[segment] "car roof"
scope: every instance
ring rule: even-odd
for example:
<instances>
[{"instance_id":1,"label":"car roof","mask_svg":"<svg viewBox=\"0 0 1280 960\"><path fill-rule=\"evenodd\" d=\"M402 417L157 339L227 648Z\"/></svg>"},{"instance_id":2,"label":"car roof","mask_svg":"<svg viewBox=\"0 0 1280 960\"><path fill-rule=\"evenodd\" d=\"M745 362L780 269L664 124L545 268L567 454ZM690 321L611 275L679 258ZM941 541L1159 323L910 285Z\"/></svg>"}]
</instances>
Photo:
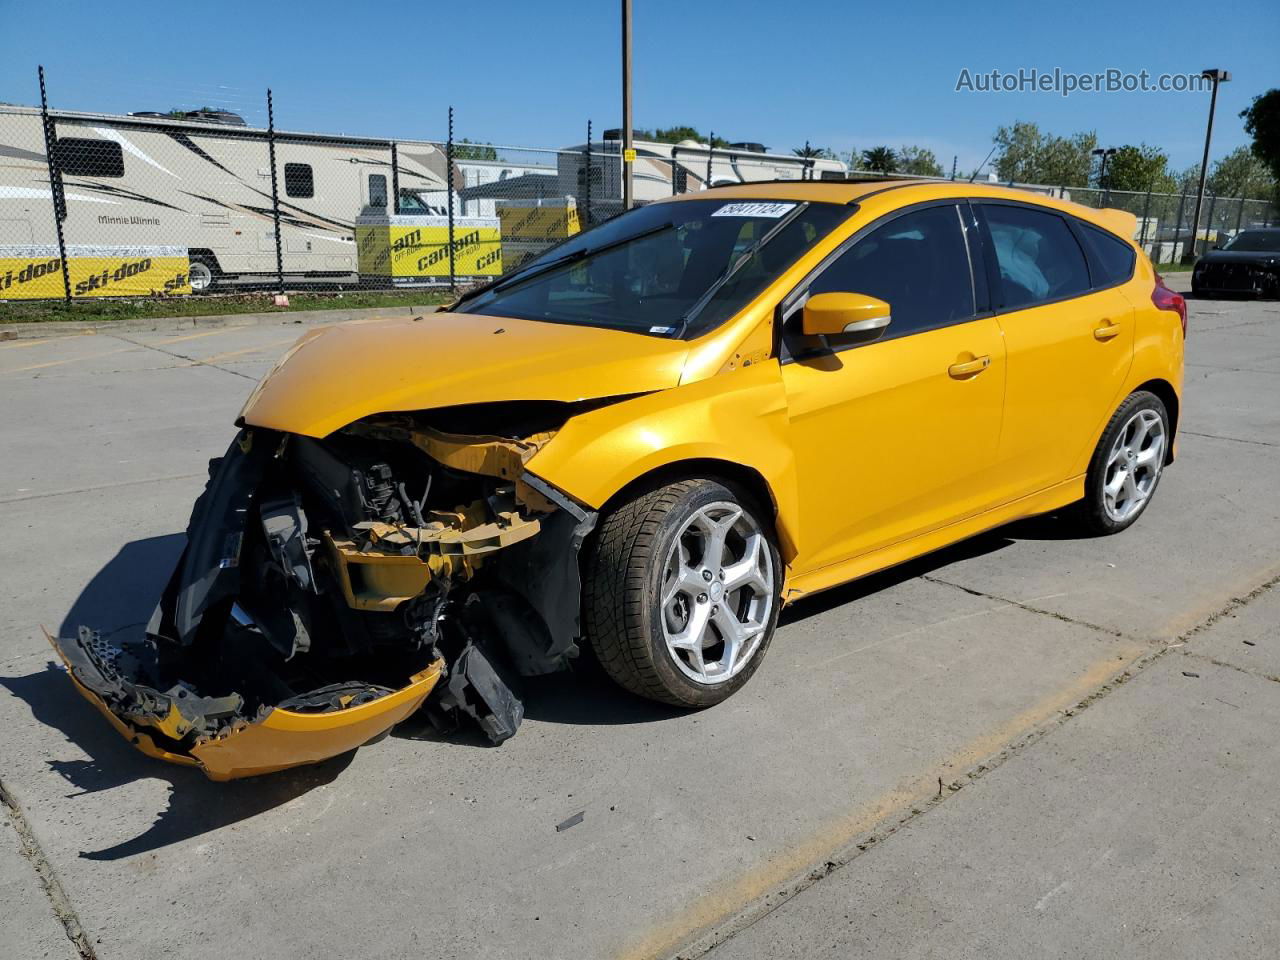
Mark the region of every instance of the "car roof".
<instances>
[{"instance_id":1,"label":"car roof","mask_svg":"<svg viewBox=\"0 0 1280 960\"><path fill-rule=\"evenodd\" d=\"M1009 200L1031 203L1068 213L1129 240L1135 235L1137 217L1125 211L1108 208L1096 209L1039 192L986 183L919 179L852 181L813 180L809 181L783 180L752 182L714 187L708 190L674 196L670 201L724 198L821 202L862 205L873 200L886 211L928 200L960 198Z\"/></svg>"}]
</instances>

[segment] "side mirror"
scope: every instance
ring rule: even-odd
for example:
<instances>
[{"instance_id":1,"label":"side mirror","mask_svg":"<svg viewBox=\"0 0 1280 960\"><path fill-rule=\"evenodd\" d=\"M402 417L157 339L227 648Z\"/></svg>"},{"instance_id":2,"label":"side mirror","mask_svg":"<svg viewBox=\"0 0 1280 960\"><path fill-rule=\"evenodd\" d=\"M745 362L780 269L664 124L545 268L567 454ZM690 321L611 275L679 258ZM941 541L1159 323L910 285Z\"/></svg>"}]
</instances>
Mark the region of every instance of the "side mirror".
<instances>
[{"instance_id":1,"label":"side mirror","mask_svg":"<svg viewBox=\"0 0 1280 960\"><path fill-rule=\"evenodd\" d=\"M802 332L810 336L838 336L851 339L855 342L864 342L878 339L891 322L891 309L889 304L881 300L864 294L844 292L828 292L810 296L803 307Z\"/></svg>"}]
</instances>

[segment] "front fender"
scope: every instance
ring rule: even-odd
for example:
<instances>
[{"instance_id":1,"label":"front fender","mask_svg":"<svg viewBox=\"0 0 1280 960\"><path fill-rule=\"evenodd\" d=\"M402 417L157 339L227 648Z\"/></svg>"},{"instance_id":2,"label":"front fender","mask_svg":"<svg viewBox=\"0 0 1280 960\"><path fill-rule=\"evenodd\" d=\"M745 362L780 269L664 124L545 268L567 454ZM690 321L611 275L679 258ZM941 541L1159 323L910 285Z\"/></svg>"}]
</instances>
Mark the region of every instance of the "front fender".
<instances>
[{"instance_id":1,"label":"front fender","mask_svg":"<svg viewBox=\"0 0 1280 960\"><path fill-rule=\"evenodd\" d=\"M767 360L689 384L635 398L574 417L526 464L528 470L597 510L630 483L657 470L691 460L721 460L751 469L762 477L772 498L781 551L788 560L798 552L799 509L794 460L788 437L789 426L786 397L777 360Z\"/></svg>"}]
</instances>

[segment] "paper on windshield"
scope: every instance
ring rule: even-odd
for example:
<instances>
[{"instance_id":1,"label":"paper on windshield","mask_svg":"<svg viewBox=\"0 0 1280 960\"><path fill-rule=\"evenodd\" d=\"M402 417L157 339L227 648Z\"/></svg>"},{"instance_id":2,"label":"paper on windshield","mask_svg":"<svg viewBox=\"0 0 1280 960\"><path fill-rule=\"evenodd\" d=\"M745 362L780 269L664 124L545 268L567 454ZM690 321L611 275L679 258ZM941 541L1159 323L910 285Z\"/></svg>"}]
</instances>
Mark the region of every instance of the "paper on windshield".
<instances>
[{"instance_id":1,"label":"paper on windshield","mask_svg":"<svg viewBox=\"0 0 1280 960\"><path fill-rule=\"evenodd\" d=\"M796 203L752 202L735 202L726 204L710 215L714 217L729 217L780 218L795 207Z\"/></svg>"}]
</instances>

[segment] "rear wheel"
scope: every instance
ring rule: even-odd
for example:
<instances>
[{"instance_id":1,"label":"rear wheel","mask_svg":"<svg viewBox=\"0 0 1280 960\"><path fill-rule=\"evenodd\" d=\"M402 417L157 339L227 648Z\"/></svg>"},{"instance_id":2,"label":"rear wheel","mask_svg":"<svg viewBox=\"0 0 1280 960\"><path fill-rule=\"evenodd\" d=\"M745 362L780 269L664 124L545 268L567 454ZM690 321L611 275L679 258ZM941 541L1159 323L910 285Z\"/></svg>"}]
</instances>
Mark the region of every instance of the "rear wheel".
<instances>
[{"instance_id":1,"label":"rear wheel","mask_svg":"<svg viewBox=\"0 0 1280 960\"><path fill-rule=\"evenodd\" d=\"M759 508L721 483L707 479L692 479L661 487L617 508L605 519L586 566L583 599L584 626L598 661L614 681L643 697L682 706L705 707L722 701L746 683L762 661L777 623L781 563L768 526L762 522Z\"/></svg>"},{"instance_id":2,"label":"rear wheel","mask_svg":"<svg viewBox=\"0 0 1280 960\"><path fill-rule=\"evenodd\" d=\"M216 281L216 275L214 267L203 259L192 259L189 264L188 275L191 288L193 292L198 293L208 292L214 285Z\"/></svg>"},{"instance_id":3,"label":"rear wheel","mask_svg":"<svg viewBox=\"0 0 1280 960\"><path fill-rule=\"evenodd\" d=\"M1086 477L1086 496L1081 506L1082 520L1091 531L1101 534L1117 533L1133 524L1149 504L1157 486L1168 454L1170 431L1167 410L1159 397L1146 391L1138 391L1128 397L1114 415L1104 431L1091 461Z\"/></svg>"}]
</instances>

